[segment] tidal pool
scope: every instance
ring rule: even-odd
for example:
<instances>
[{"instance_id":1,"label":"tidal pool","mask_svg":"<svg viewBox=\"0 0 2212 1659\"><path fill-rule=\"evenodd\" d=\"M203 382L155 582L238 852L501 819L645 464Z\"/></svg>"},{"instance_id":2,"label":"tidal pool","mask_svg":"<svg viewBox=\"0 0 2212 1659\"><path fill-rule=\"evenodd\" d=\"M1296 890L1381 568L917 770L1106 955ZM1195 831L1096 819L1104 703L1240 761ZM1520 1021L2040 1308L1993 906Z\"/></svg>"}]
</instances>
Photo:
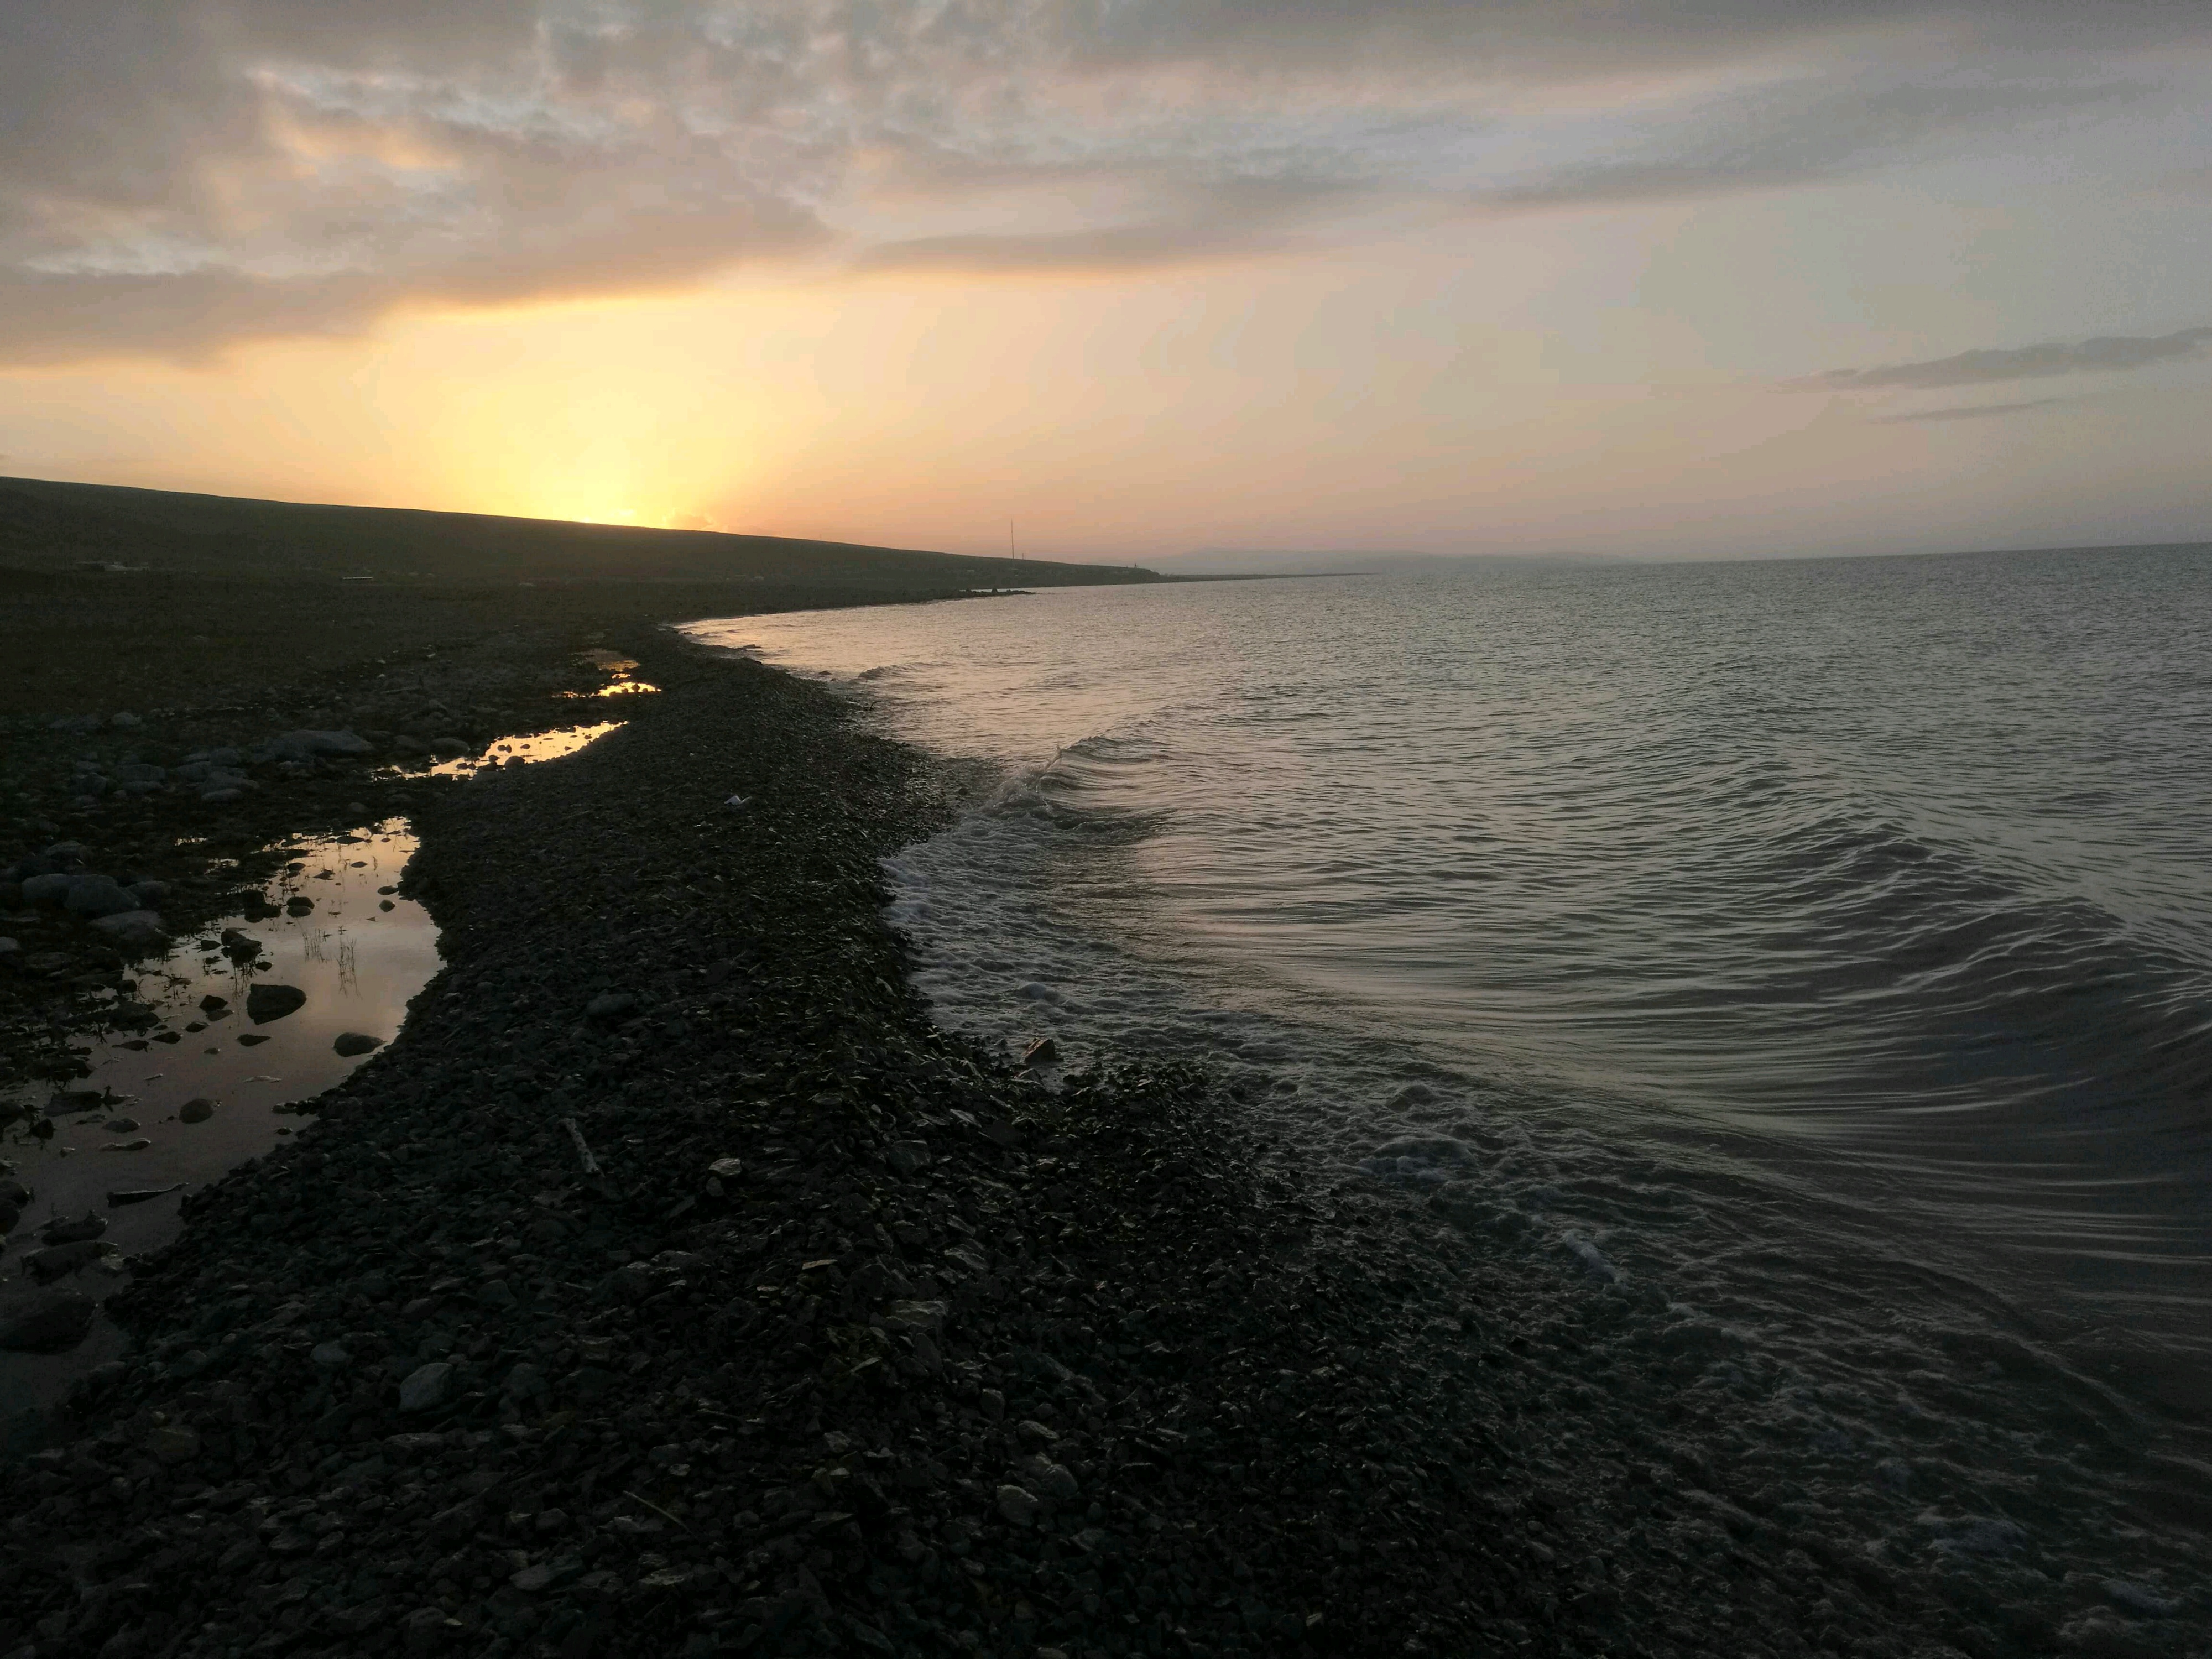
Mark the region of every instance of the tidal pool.
<instances>
[{"instance_id":1,"label":"tidal pool","mask_svg":"<svg viewBox=\"0 0 2212 1659\"><path fill-rule=\"evenodd\" d=\"M135 969L135 993L117 999L126 1022L77 1047L89 1075L64 1086L22 1091L16 1099L35 1113L11 1124L0 1158L33 1194L1 1257L0 1322L41 1293L25 1259L41 1247L40 1233L58 1219L105 1218L103 1259L56 1283L100 1300L122 1284L126 1260L175 1236L180 1199L289 1135L297 1121L278 1109L333 1089L368 1057L336 1052L342 1034L391 1040L410 1000L438 968L437 929L425 908L394 890L416 843L404 820L394 819L344 835L290 842L288 868L264 890L264 903L177 942L166 957ZM70 1379L122 1350L123 1334L101 1319L82 1345L60 1355L0 1354L0 1397L9 1413L47 1404ZM254 986L291 988L305 995L296 1010L257 1024L246 1009ZM117 1204L110 1195L173 1188L160 1198Z\"/></svg>"},{"instance_id":2,"label":"tidal pool","mask_svg":"<svg viewBox=\"0 0 2212 1659\"><path fill-rule=\"evenodd\" d=\"M268 1151L300 1124L288 1108L333 1090L400 1028L409 1003L439 969L438 929L425 908L397 890L416 843L405 819L393 818L343 834L286 843L287 866L247 909L176 941L165 957L127 969L129 988L116 997L117 1024L76 1047L88 1074L74 1083L18 1090L0 1146L0 1172L33 1191L0 1258L0 1327L51 1291L73 1290L100 1302L125 1282L130 1259L175 1237L182 1197ZM100 1316L82 1344L58 1354L0 1352L0 1429L11 1429L58 1400L70 1381L124 1351L125 1334ZM496 740L476 754L434 769L454 776L560 757L617 728L617 721ZM50 1225L93 1217L102 1222L100 1259L44 1285L27 1266ZM255 1019L251 994L255 987L290 988L303 997L291 1011ZM375 1039L359 1052L338 1053L340 1037Z\"/></svg>"}]
</instances>

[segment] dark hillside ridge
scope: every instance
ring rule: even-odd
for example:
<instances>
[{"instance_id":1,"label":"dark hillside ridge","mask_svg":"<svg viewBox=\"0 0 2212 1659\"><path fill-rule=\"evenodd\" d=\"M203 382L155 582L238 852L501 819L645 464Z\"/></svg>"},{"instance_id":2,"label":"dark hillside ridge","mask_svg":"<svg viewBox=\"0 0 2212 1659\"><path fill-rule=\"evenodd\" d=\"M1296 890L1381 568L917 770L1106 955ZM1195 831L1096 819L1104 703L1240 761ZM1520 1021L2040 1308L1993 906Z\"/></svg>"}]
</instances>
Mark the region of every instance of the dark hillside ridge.
<instances>
[{"instance_id":1,"label":"dark hillside ridge","mask_svg":"<svg viewBox=\"0 0 2212 1659\"><path fill-rule=\"evenodd\" d=\"M49 570L102 562L197 573L315 574L385 580L722 581L797 583L869 591L1118 584L1165 580L1158 573L1136 568L990 558L835 542L397 508L307 504L21 478L0 478L0 564Z\"/></svg>"}]
</instances>

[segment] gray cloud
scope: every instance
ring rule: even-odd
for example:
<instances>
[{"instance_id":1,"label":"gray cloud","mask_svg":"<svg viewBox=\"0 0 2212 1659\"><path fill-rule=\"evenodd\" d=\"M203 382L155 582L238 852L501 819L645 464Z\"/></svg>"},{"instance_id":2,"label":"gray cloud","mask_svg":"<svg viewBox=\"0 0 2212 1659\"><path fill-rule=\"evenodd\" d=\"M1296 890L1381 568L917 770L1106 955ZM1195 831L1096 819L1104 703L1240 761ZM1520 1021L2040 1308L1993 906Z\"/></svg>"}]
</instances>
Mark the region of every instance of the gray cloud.
<instances>
[{"instance_id":1,"label":"gray cloud","mask_svg":"<svg viewBox=\"0 0 2212 1659\"><path fill-rule=\"evenodd\" d=\"M1789 389L1804 391L1922 390L1979 386L2071 374L2124 372L2198 357L2212 344L2212 325L2153 337L2100 337L2075 343L2050 343L2014 349L1975 349L1940 359L1886 365L1867 369L1838 369L1789 383Z\"/></svg>"},{"instance_id":2,"label":"gray cloud","mask_svg":"<svg viewBox=\"0 0 2212 1659\"><path fill-rule=\"evenodd\" d=\"M1932 25L1973 40L1983 52L2110 50L2204 36L2206 19L2166 0L2112 0L2091 10L2062 0L1097 0L1054 9L1059 27L1085 63L1112 65L1233 61L1279 67L1314 65L1484 69L1519 76L1574 76L1765 57L1801 42Z\"/></svg>"},{"instance_id":3,"label":"gray cloud","mask_svg":"<svg viewBox=\"0 0 2212 1659\"><path fill-rule=\"evenodd\" d=\"M2003 404L1952 406L1875 417L1878 423L1945 422L2002 417L2072 401L2069 398L2044 398Z\"/></svg>"},{"instance_id":4,"label":"gray cloud","mask_svg":"<svg viewBox=\"0 0 2212 1659\"><path fill-rule=\"evenodd\" d=\"M1358 190L1353 186L1271 179L1238 179L1208 185L1161 190L1151 205L1161 210L1134 222L1048 233L957 234L890 241L864 250L854 263L860 270L1113 270L1189 264L1226 257L1241 257L1292 245L1301 228L1314 223Z\"/></svg>"},{"instance_id":5,"label":"gray cloud","mask_svg":"<svg viewBox=\"0 0 2212 1659\"><path fill-rule=\"evenodd\" d=\"M691 283L742 261L838 254L849 269L1110 269L1268 254L1384 217L1681 198L1824 180L2120 110L2149 94L2070 54L2212 34L2212 11L2139 0L2107 0L2088 21L2067 0L390 0L350 8L317 0L0 0L0 362L52 362L122 352L194 356L253 337L356 330L409 303L484 304ZM1786 51L1797 77L1757 96L1656 102L1535 145L1490 143L1512 98L1587 76L1765 75ZM1923 84L1907 39L1933 29L2022 73L1967 84ZM1056 190L1084 208L1042 218L1034 198ZM1498 154L1551 157L1514 176L1496 176Z\"/></svg>"},{"instance_id":6,"label":"gray cloud","mask_svg":"<svg viewBox=\"0 0 2212 1659\"><path fill-rule=\"evenodd\" d=\"M1534 180L1509 184L1475 193L1479 206L1500 210L1634 204L1725 195L1823 182L1948 153L1984 135L2092 118L2154 95L2157 89L2142 82L2106 80L2077 85L2027 83L1914 84L1841 90L1815 81L1724 102L1705 112L1698 132L1667 146L1663 134L1651 141L1660 155L1560 168Z\"/></svg>"}]
</instances>

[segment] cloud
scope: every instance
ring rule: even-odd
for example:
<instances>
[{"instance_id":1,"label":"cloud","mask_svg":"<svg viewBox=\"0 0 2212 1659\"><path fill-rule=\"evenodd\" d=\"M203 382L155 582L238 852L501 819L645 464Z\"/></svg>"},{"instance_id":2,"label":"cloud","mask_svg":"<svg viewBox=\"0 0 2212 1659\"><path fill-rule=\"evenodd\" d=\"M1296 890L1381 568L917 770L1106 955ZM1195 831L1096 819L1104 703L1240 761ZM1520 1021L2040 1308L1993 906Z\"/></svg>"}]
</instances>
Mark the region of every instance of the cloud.
<instances>
[{"instance_id":1,"label":"cloud","mask_svg":"<svg viewBox=\"0 0 2212 1659\"><path fill-rule=\"evenodd\" d=\"M863 250L853 263L859 270L881 271L928 270L1104 271L1190 264L1225 257L1241 257L1292 245L1301 227L1314 223L1357 191L1355 186L1241 178L1204 186L1158 190L1145 205L1156 210L1133 222L1043 232L963 234L892 240Z\"/></svg>"},{"instance_id":2,"label":"cloud","mask_svg":"<svg viewBox=\"0 0 2212 1659\"><path fill-rule=\"evenodd\" d=\"M1878 423L1943 422L2005 416L2075 400L2069 398L2044 398L2003 404L1952 406L1874 417Z\"/></svg>"},{"instance_id":3,"label":"cloud","mask_svg":"<svg viewBox=\"0 0 2212 1659\"><path fill-rule=\"evenodd\" d=\"M845 270L1108 270L1279 253L1391 222L1779 188L1968 149L2136 107L2155 91L2100 67L2116 52L2212 35L2212 11L2139 0L2107 0L2088 21L2073 0L390 0L350 8L317 0L0 0L0 362L49 362L125 352L196 357L253 337L356 330L409 304L487 304L698 283L745 261L828 258Z\"/></svg>"},{"instance_id":4,"label":"cloud","mask_svg":"<svg viewBox=\"0 0 2212 1659\"><path fill-rule=\"evenodd\" d=\"M1685 134L1677 118L1640 140L1650 154L1557 167L1531 180L1512 182L1475 192L1476 204L1494 210L1630 204L1705 198L1827 181L1948 154L1985 136L2098 117L2154 96L2158 88L2142 82L2103 80L2078 84L1989 82L1841 88L1825 80L1804 80L1714 103Z\"/></svg>"},{"instance_id":5,"label":"cloud","mask_svg":"<svg viewBox=\"0 0 2212 1659\"><path fill-rule=\"evenodd\" d=\"M2201 356L2212 343L2212 326L2199 326L2155 337L2100 337L2075 343L2050 343L2020 348L1971 350L1940 359L1892 364L1865 369L1838 369L1789 382L1785 389L1801 391L1923 390L1978 386L2072 374L2125 372Z\"/></svg>"}]
</instances>

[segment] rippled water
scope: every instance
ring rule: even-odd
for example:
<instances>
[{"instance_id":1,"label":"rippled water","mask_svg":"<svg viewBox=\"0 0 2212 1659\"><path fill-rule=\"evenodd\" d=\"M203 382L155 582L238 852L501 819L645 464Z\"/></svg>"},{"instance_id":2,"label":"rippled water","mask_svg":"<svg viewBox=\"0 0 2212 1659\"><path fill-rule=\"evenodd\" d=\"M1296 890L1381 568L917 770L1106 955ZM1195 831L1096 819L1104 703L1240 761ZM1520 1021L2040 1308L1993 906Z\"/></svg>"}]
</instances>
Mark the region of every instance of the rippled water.
<instances>
[{"instance_id":1,"label":"rippled water","mask_svg":"<svg viewBox=\"0 0 2212 1659\"><path fill-rule=\"evenodd\" d=\"M900 906L942 1018L1014 1040L1052 1030L1067 1048L1145 1046L1206 1054L1328 1153L1407 1183L1464 1179L1558 1247L1759 1329L1808 1374L1857 1387L1947 1346L2029 1378L1988 1408L2000 1420L2093 1397L2121 1438L2195 1459L2212 1382L2212 550L1496 572L1087 591L702 624L701 637L864 685L896 730L988 773L971 815L896 864Z\"/></svg>"}]
</instances>

